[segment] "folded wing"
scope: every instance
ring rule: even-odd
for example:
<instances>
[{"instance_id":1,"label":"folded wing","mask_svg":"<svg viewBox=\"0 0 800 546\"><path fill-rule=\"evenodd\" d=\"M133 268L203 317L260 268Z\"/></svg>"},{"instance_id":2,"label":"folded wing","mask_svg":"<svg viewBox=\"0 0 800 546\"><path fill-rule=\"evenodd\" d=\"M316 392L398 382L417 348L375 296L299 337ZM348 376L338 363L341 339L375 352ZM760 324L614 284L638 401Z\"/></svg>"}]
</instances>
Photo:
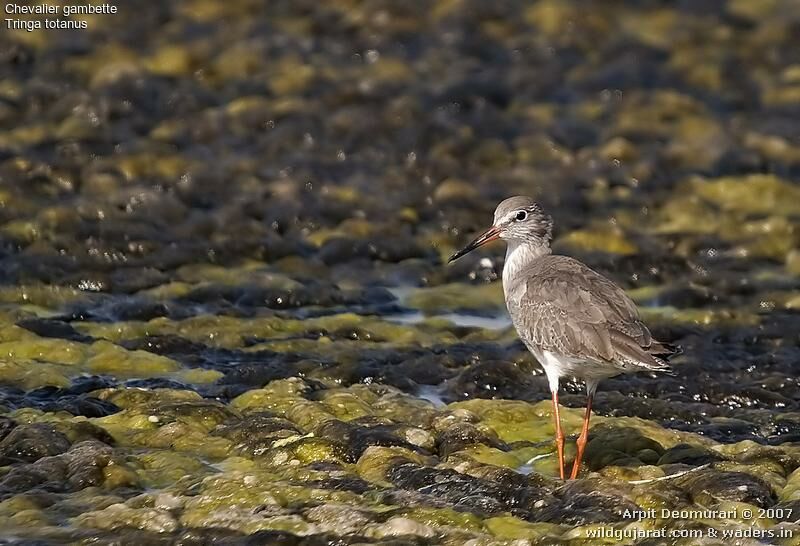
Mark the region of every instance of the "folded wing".
<instances>
[{"instance_id":1,"label":"folded wing","mask_svg":"<svg viewBox=\"0 0 800 546\"><path fill-rule=\"evenodd\" d=\"M515 325L523 338L536 348L564 356L615 365L622 371L641 369L668 371L667 357L675 353L675 348L654 340L649 330L641 320L636 306L623 290L601 275L580 262L566 256L547 256L536 261L519 276L520 280L509 292L509 310Z\"/></svg>"}]
</instances>

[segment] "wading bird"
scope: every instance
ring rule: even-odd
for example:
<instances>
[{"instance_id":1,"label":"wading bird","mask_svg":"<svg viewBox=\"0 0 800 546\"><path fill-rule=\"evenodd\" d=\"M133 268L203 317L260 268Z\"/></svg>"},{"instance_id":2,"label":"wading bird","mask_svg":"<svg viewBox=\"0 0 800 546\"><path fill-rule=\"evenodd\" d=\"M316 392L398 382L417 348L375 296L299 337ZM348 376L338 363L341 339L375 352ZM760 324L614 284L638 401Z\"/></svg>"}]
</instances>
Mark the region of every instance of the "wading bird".
<instances>
[{"instance_id":1,"label":"wading bird","mask_svg":"<svg viewBox=\"0 0 800 546\"><path fill-rule=\"evenodd\" d=\"M560 422L558 396L559 382L562 377L576 377L585 380L587 392L587 404L581 432L576 442L577 452L570 477L577 478L587 440L592 400L600 380L621 374L643 371L669 372L667 359L679 351L674 347L655 340L641 319L634 303L620 287L582 263L570 257L551 254L552 220L532 198L517 195L502 201L495 210L493 225L465 247L450 257L449 263L492 240L503 239L507 245L502 281L506 305L519 337L543 367L551 389L560 477L564 479L564 437Z\"/></svg>"}]
</instances>

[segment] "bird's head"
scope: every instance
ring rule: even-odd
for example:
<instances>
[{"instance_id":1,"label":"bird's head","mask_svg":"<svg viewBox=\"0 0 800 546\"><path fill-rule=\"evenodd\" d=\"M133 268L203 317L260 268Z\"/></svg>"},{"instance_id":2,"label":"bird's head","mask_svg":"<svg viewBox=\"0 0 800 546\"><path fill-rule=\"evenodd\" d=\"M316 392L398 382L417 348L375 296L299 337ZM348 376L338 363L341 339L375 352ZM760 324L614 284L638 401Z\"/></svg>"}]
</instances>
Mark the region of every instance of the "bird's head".
<instances>
[{"instance_id":1,"label":"bird's head","mask_svg":"<svg viewBox=\"0 0 800 546\"><path fill-rule=\"evenodd\" d=\"M552 238L552 220L532 198L524 196L515 196L502 201L495 210L493 225L462 249L452 255L447 262L451 262L479 247L497 239L501 239L518 244L527 244L548 247Z\"/></svg>"}]
</instances>

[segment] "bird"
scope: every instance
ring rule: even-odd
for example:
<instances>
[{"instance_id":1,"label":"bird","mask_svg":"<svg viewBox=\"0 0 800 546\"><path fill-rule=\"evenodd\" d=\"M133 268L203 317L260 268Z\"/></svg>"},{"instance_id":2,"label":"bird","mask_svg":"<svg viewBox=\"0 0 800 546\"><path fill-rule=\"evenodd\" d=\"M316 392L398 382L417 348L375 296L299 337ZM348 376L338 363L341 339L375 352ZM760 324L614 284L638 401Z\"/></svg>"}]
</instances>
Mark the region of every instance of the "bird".
<instances>
[{"instance_id":1,"label":"bird","mask_svg":"<svg viewBox=\"0 0 800 546\"><path fill-rule=\"evenodd\" d=\"M680 352L680 348L655 339L642 320L635 304L623 289L604 276L572 257L553 254L551 250L553 220L534 199L526 196L515 196L503 200L496 208L492 225L472 241L449 258L449 263L486 244L499 239L507 244L502 280L505 301L509 315L520 339L544 369L551 393L560 479L565 480L564 449L565 439L560 422L558 392L561 378L577 377L586 383L587 401L581 431L576 442L576 453L569 479L577 479L586 445L593 398L601 380L621 374L640 372L671 372L668 359Z\"/></svg>"}]
</instances>

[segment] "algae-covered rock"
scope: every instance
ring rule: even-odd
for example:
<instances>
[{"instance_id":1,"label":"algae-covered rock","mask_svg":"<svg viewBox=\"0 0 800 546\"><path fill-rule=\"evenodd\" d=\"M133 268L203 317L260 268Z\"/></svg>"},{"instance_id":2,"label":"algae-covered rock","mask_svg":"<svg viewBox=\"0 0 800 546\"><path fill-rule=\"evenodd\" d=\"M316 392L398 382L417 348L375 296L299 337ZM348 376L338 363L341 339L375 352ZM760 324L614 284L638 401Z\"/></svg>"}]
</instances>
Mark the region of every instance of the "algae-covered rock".
<instances>
[{"instance_id":1,"label":"algae-covered rock","mask_svg":"<svg viewBox=\"0 0 800 546\"><path fill-rule=\"evenodd\" d=\"M710 450L695 446L684 444L679 444L667 450L658 458L658 465L665 465L678 463L698 466L704 464L715 461L720 460L720 458L717 454Z\"/></svg>"},{"instance_id":2,"label":"algae-covered rock","mask_svg":"<svg viewBox=\"0 0 800 546\"><path fill-rule=\"evenodd\" d=\"M800 188L775 176L769 175L752 175L739 178L732 177L709 181L696 180L692 182L692 188L700 197L713 203L723 210L750 213L763 213L783 215L796 214L800 209L797 204L800 199Z\"/></svg>"},{"instance_id":3,"label":"algae-covered rock","mask_svg":"<svg viewBox=\"0 0 800 546\"><path fill-rule=\"evenodd\" d=\"M499 449L508 449L507 445L500 441L495 434L491 430L481 429L470 423L456 423L440 432L437 438L438 454L445 459L449 455L462 449L480 444Z\"/></svg>"},{"instance_id":4,"label":"algae-covered rock","mask_svg":"<svg viewBox=\"0 0 800 546\"><path fill-rule=\"evenodd\" d=\"M409 462L413 462L421 465L425 459L420 455L402 447L394 447L372 446L367 448L358 460L356 466L356 470L359 476L370 482L382 485L387 485L390 483L387 476L392 467Z\"/></svg>"},{"instance_id":5,"label":"algae-covered rock","mask_svg":"<svg viewBox=\"0 0 800 546\"><path fill-rule=\"evenodd\" d=\"M520 518L511 516L497 516L485 520L485 525L492 534L499 539L521 539L534 540L546 537L553 534L558 534L559 527L555 524L545 523L534 523L528 522Z\"/></svg>"},{"instance_id":6,"label":"algae-covered rock","mask_svg":"<svg viewBox=\"0 0 800 546\"><path fill-rule=\"evenodd\" d=\"M130 397L123 391L107 391L104 395L119 401L127 408L123 411L97 420L98 424L107 430L114 438L123 443L131 443L142 446L158 447L189 451L198 449L211 456L220 457L228 456L231 447L230 442L222 437L209 437L209 432L222 423L231 420L239 419L237 413L225 406L217 402L203 400L192 392L164 390L148 391L140 391L136 396Z\"/></svg>"},{"instance_id":7,"label":"algae-covered rock","mask_svg":"<svg viewBox=\"0 0 800 546\"><path fill-rule=\"evenodd\" d=\"M430 538L435 537L437 533L434 528L409 518L399 517L393 517L382 524L373 526L366 531L365 535L368 536L381 539L386 538L404 536L416 536L426 538Z\"/></svg>"},{"instance_id":8,"label":"algae-covered rock","mask_svg":"<svg viewBox=\"0 0 800 546\"><path fill-rule=\"evenodd\" d=\"M528 514L542 498L541 492L527 486L525 478L521 476L507 483L478 478L449 469L439 469L420 466L412 462L394 463L388 470L387 478L395 485L404 489L415 490L452 505L458 509L474 511L481 514L494 515L514 509ZM517 487L508 487L512 483Z\"/></svg>"},{"instance_id":9,"label":"algae-covered rock","mask_svg":"<svg viewBox=\"0 0 800 546\"><path fill-rule=\"evenodd\" d=\"M533 442L549 440L553 438L555 430L551 414L552 407L550 402L541 402L535 405L520 401L504 400L491 401L487 400L469 400L452 404L448 407L455 409L465 409L479 416L482 424L488 427L502 440L506 442L525 441ZM582 418L580 412L562 408L561 413L562 426L567 430L576 429L580 426Z\"/></svg>"},{"instance_id":10,"label":"algae-covered rock","mask_svg":"<svg viewBox=\"0 0 800 546\"><path fill-rule=\"evenodd\" d=\"M297 403L305 400L302 394L309 389L307 384L298 378L282 380L270 382L265 388L250 390L232 400L231 405L235 408L244 411L258 411L269 410L284 413Z\"/></svg>"},{"instance_id":11,"label":"algae-covered rock","mask_svg":"<svg viewBox=\"0 0 800 546\"><path fill-rule=\"evenodd\" d=\"M454 312L467 312L487 314L492 315L502 308L502 288L495 283L477 286L455 283L434 288L415 291L408 296L406 303L412 307L419 309L427 314Z\"/></svg>"},{"instance_id":12,"label":"algae-covered rock","mask_svg":"<svg viewBox=\"0 0 800 546\"><path fill-rule=\"evenodd\" d=\"M51 425L43 423L35 423L28 425L23 425L13 428L0 442L0 465L4 466L10 464L20 462L34 462L44 457L62 454L70 448L70 442L65 435L59 432Z\"/></svg>"},{"instance_id":13,"label":"algae-covered rock","mask_svg":"<svg viewBox=\"0 0 800 546\"><path fill-rule=\"evenodd\" d=\"M288 465L292 466L319 463L343 463L348 458L347 449L342 443L309 436L299 436L292 438L288 438L277 444L273 444L273 448L264 454L263 458L271 464L276 465Z\"/></svg>"},{"instance_id":14,"label":"algae-covered rock","mask_svg":"<svg viewBox=\"0 0 800 546\"><path fill-rule=\"evenodd\" d=\"M134 528L161 533L166 533L174 531L178 528L178 523L169 512L162 510L139 508L131 508L123 504L115 504L99 511L88 512L75 517L75 524L102 529Z\"/></svg>"},{"instance_id":15,"label":"algae-covered rock","mask_svg":"<svg viewBox=\"0 0 800 546\"><path fill-rule=\"evenodd\" d=\"M314 523L319 529L342 534L363 534L362 532L368 524L375 521L378 517L378 515L368 510L358 508L350 505L328 504L324 504L311 508L304 513L304 518L309 521Z\"/></svg>"},{"instance_id":16,"label":"algae-covered rock","mask_svg":"<svg viewBox=\"0 0 800 546\"><path fill-rule=\"evenodd\" d=\"M99 341L92 345L89 351L89 357L86 363L87 368L94 373L107 373L124 376L143 377L164 374L178 370L178 364L170 359L142 351L128 351L109 342Z\"/></svg>"},{"instance_id":17,"label":"algae-covered rock","mask_svg":"<svg viewBox=\"0 0 800 546\"><path fill-rule=\"evenodd\" d=\"M145 486L153 488L165 488L183 480L190 479L195 480L216 472L214 468L198 456L170 450L151 450L137 456L134 463L134 467L139 478Z\"/></svg>"},{"instance_id":18,"label":"algae-covered rock","mask_svg":"<svg viewBox=\"0 0 800 546\"><path fill-rule=\"evenodd\" d=\"M215 435L222 436L234 442L236 448L241 450L250 455L260 455L276 445L284 445L303 436L300 430L288 420L277 417L271 413L249 413L243 420L217 426L212 432Z\"/></svg>"},{"instance_id":19,"label":"algae-covered rock","mask_svg":"<svg viewBox=\"0 0 800 546\"><path fill-rule=\"evenodd\" d=\"M206 477L197 487L198 493L186 501L181 520L183 525L194 527L222 527L248 533L267 529L284 530L303 535L317 532L315 525L292 513L285 507L324 502L353 504L357 497L351 493L316 489L285 483L276 484L269 475L259 471L251 472L233 471L226 474Z\"/></svg>"},{"instance_id":20,"label":"algae-covered rock","mask_svg":"<svg viewBox=\"0 0 800 546\"><path fill-rule=\"evenodd\" d=\"M638 253L638 249L634 243L627 239L623 233L618 229L613 229L613 226L602 227L594 226L591 230L574 231L559 239L557 243L580 252L606 252L611 254L630 255Z\"/></svg>"},{"instance_id":21,"label":"algae-covered rock","mask_svg":"<svg viewBox=\"0 0 800 546\"><path fill-rule=\"evenodd\" d=\"M722 501L746 502L763 508L771 506L775 503L775 496L769 485L762 480L744 473L704 471L695 473L679 478L679 486L687 492L696 503L705 506Z\"/></svg>"},{"instance_id":22,"label":"algae-covered rock","mask_svg":"<svg viewBox=\"0 0 800 546\"><path fill-rule=\"evenodd\" d=\"M0 478L0 494L6 495L25 492L35 487L50 491L63 492L79 491L89 487L101 486L111 490L122 487L131 488L139 487L138 477L122 458L115 454L110 446L94 440L88 440L75 444L60 454L39 458L34 462L14 466Z\"/></svg>"},{"instance_id":23,"label":"algae-covered rock","mask_svg":"<svg viewBox=\"0 0 800 546\"><path fill-rule=\"evenodd\" d=\"M633 496L624 488L618 487L612 482L594 478L572 482L554 492L555 500L547 503L538 510L535 519L539 521L547 521L554 523L577 525L583 525L589 523L623 521L627 518L625 514L638 509L638 505L633 502Z\"/></svg>"}]
</instances>

